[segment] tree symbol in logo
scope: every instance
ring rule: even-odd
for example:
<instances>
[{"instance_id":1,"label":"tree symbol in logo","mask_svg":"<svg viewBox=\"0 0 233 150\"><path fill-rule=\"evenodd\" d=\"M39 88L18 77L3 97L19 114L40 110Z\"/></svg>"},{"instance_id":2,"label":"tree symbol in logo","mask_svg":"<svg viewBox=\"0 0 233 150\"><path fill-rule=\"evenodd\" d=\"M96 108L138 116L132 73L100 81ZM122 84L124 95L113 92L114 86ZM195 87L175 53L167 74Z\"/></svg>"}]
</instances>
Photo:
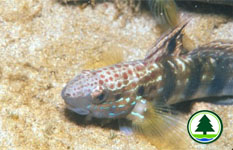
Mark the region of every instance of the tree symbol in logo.
<instances>
[{"instance_id":1,"label":"tree symbol in logo","mask_svg":"<svg viewBox=\"0 0 233 150\"><path fill-rule=\"evenodd\" d=\"M210 122L209 118L205 115L199 120L200 123L196 126L199 127L195 130L196 132L199 131L203 132L204 135L206 135L207 131L210 132L214 132L213 128L211 127L213 127Z\"/></svg>"}]
</instances>

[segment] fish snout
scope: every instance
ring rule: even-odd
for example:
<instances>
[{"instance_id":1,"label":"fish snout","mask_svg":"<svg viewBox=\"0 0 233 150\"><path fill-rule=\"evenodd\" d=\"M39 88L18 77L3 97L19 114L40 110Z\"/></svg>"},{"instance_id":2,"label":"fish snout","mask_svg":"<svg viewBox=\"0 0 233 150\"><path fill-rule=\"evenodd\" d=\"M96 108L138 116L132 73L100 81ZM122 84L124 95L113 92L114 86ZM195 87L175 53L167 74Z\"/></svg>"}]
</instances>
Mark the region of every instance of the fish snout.
<instances>
[{"instance_id":1,"label":"fish snout","mask_svg":"<svg viewBox=\"0 0 233 150\"><path fill-rule=\"evenodd\" d=\"M62 89L61 96L64 100L67 105L68 106L66 107L72 111L76 112L77 114L84 115L88 115L90 112L87 107L91 104L89 98L89 96L79 97L73 97L70 93L66 91L66 87Z\"/></svg>"}]
</instances>

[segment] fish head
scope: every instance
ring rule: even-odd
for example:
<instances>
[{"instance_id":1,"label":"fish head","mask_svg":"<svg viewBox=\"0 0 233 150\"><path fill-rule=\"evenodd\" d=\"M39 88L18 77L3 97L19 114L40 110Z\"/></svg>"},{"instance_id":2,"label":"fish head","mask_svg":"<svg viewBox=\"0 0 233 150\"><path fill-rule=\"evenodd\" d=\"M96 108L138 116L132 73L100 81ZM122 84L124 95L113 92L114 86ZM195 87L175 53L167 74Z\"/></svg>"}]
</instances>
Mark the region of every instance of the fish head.
<instances>
[{"instance_id":1,"label":"fish head","mask_svg":"<svg viewBox=\"0 0 233 150\"><path fill-rule=\"evenodd\" d=\"M131 92L127 88L129 81L125 82L124 77L123 79L124 74L121 67L116 68L112 69L114 67L108 67L92 71L88 70L83 71L67 84L62 91L61 95L67 105L67 108L81 115L87 115L91 117L100 118L118 118L127 114L128 114L134 105L134 103L132 104Z\"/></svg>"}]
</instances>

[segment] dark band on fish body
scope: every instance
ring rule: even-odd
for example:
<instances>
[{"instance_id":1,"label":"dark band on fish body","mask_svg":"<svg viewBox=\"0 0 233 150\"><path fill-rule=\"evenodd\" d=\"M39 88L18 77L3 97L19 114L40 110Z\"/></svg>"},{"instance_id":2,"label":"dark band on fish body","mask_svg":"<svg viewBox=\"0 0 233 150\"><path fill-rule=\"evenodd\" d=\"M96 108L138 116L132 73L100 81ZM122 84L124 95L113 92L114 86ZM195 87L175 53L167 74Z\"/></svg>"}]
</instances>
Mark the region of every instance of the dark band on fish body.
<instances>
[{"instance_id":1,"label":"dark band on fish body","mask_svg":"<svg viewBox=\"0 0 233 150\"><path fill-rule=\"evenodd\" d=\"M117 94L115 97L116 100L120 99L122 96L121 94Z\"/></svg>"},{"instance_id":2,"label":"dark band on fish body","mask_svg":"<svg viewBox=\"0 0 233 150\"><path fill-rule=\"evenodd\" d=\"M229 68L230 63L229 60L230 59L225 59L226 56L224 55L222 55L217 58L219 59L215 59L216 63L214 74L215 76L210 85L210 87L208 91L208 95L211 95L220 93L224 88L227 82L229 77L230 77L229 72L231 72L227 69L225 68Z\"/></svg>"},{"instance_id":3,"label":"dark band on fish body","mask_svg":"<svg viewBox=\"0 0 233 150\"><path fill-rule=\"evenodd\" d=\"M226 95L232 95L232 90L233 84L230 83L232 83L233 67L232 62L233 64L232 48L232 44L228 43L228 44L220 41L216 41L209 44L198 49L194 50L189 54L193 58L201 58L201 62L203 65L207 65L212 66L211 69L206 70L204 71L212 72L212 77L210 78L209 76L209 80L208 87L206 90L206 95L211 96L215 96L223 94ZM204 59L209 60L205 62ZM213 76L215 78L211 79Z\"/></svg>"},{"instance_id":4,"label":"dark band on fish body","mask_svg":"<svg viewBox=\"0 0 233 150\"><path fill-rule=\"evenodd\" d=\"M151 85L149 88L148 93L156 92L157 88L157 86L155 85Z\"/></svg>"},{"instance_id":5,"label":"dark band on fish body","mask_svg":"<svg viewBox=\"0 0 233 150\"><path fill-rule=\"evenodd\" d=\"M201 63L198 58L195 58L190 65L190 71L191 69L190 76L188 78L188 84L187 82L186 87L183 94L184 94L185 99L187 99L194 95L197 91L201 81L202 73L202 67L203 69L202 64L204 62Z\"/></svg>"},{"instance_id":6,"label":"dark band on fish body","mask_svg":"<svg viewBox=\"0 0 233 150\"><path fill-rule=\"evenodd\" d=\"M137 92L137 96L143 96L144 92L144 87L142 85L138 87Z\"/></svg>"},{"instance_id":7,"label":"dark band on fish body","mask_svg":"<svg viewBox=\"0 0 233 150\"><path fill-rule=\"evenodd\" d=\"M162 62L162 64L164 67L164 76L163 80L164 84L164 89L161 96L161 100L164 100L162 101L167 102L172 95L175 90L176 84L176 75L174 74L174 70L171 66L167 61L165 58L165 61ZM172 62L172 59L168 59L168 60ZM174 63L173 63L174 65L176 64Z\"/></svg>"}]
</instances>

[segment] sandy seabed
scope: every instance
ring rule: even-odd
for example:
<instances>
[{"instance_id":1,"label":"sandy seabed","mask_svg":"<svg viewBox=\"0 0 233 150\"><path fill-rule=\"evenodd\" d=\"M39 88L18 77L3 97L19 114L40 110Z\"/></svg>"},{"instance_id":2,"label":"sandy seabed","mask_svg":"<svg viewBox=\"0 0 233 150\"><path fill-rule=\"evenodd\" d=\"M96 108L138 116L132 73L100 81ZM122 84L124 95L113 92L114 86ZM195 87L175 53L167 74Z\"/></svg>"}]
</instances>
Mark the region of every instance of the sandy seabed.
<instances>
[{"instance_id":1,"label":"sandy seabed","mask_svg":"<svg viewBox=\"0 0 233 150\"><path fill-rule=\"evenodd\" d=\"M84 125L80 125L69 119L66 114L65 108L65 104L60 95L61 90L67 81L71 79L83 69L91 69L119 62L139 59L143 58L146 52L161 35L160 30L152 16L147 12L142 12L130 17L124 17L124 15L114 18L117 12L113 3L107 2L97 4L93 10L91 6L82 9L77 5L63 5L57 1L53 0L0 0L0 87L0 150L50 149L103 150L156 150L156 146L141 136L127 136L117 130L98 126L94 124ZM195 14L184 10L180 12L182 20L193 18L184 30L187 38L183 39L185 44L190 49L217 39L222 39L233 40L233 19L224 15L212 14ZM191 149L227 149L231 150L233 147L233 131L232 127L233 123L233 106L222 106L204 103L195 103L189 116L197 110L206 109L212 110L218 114L223 120L224 130L220 139L212 144L204 145L193 143Z\"/></svg>"}]
</instances>

